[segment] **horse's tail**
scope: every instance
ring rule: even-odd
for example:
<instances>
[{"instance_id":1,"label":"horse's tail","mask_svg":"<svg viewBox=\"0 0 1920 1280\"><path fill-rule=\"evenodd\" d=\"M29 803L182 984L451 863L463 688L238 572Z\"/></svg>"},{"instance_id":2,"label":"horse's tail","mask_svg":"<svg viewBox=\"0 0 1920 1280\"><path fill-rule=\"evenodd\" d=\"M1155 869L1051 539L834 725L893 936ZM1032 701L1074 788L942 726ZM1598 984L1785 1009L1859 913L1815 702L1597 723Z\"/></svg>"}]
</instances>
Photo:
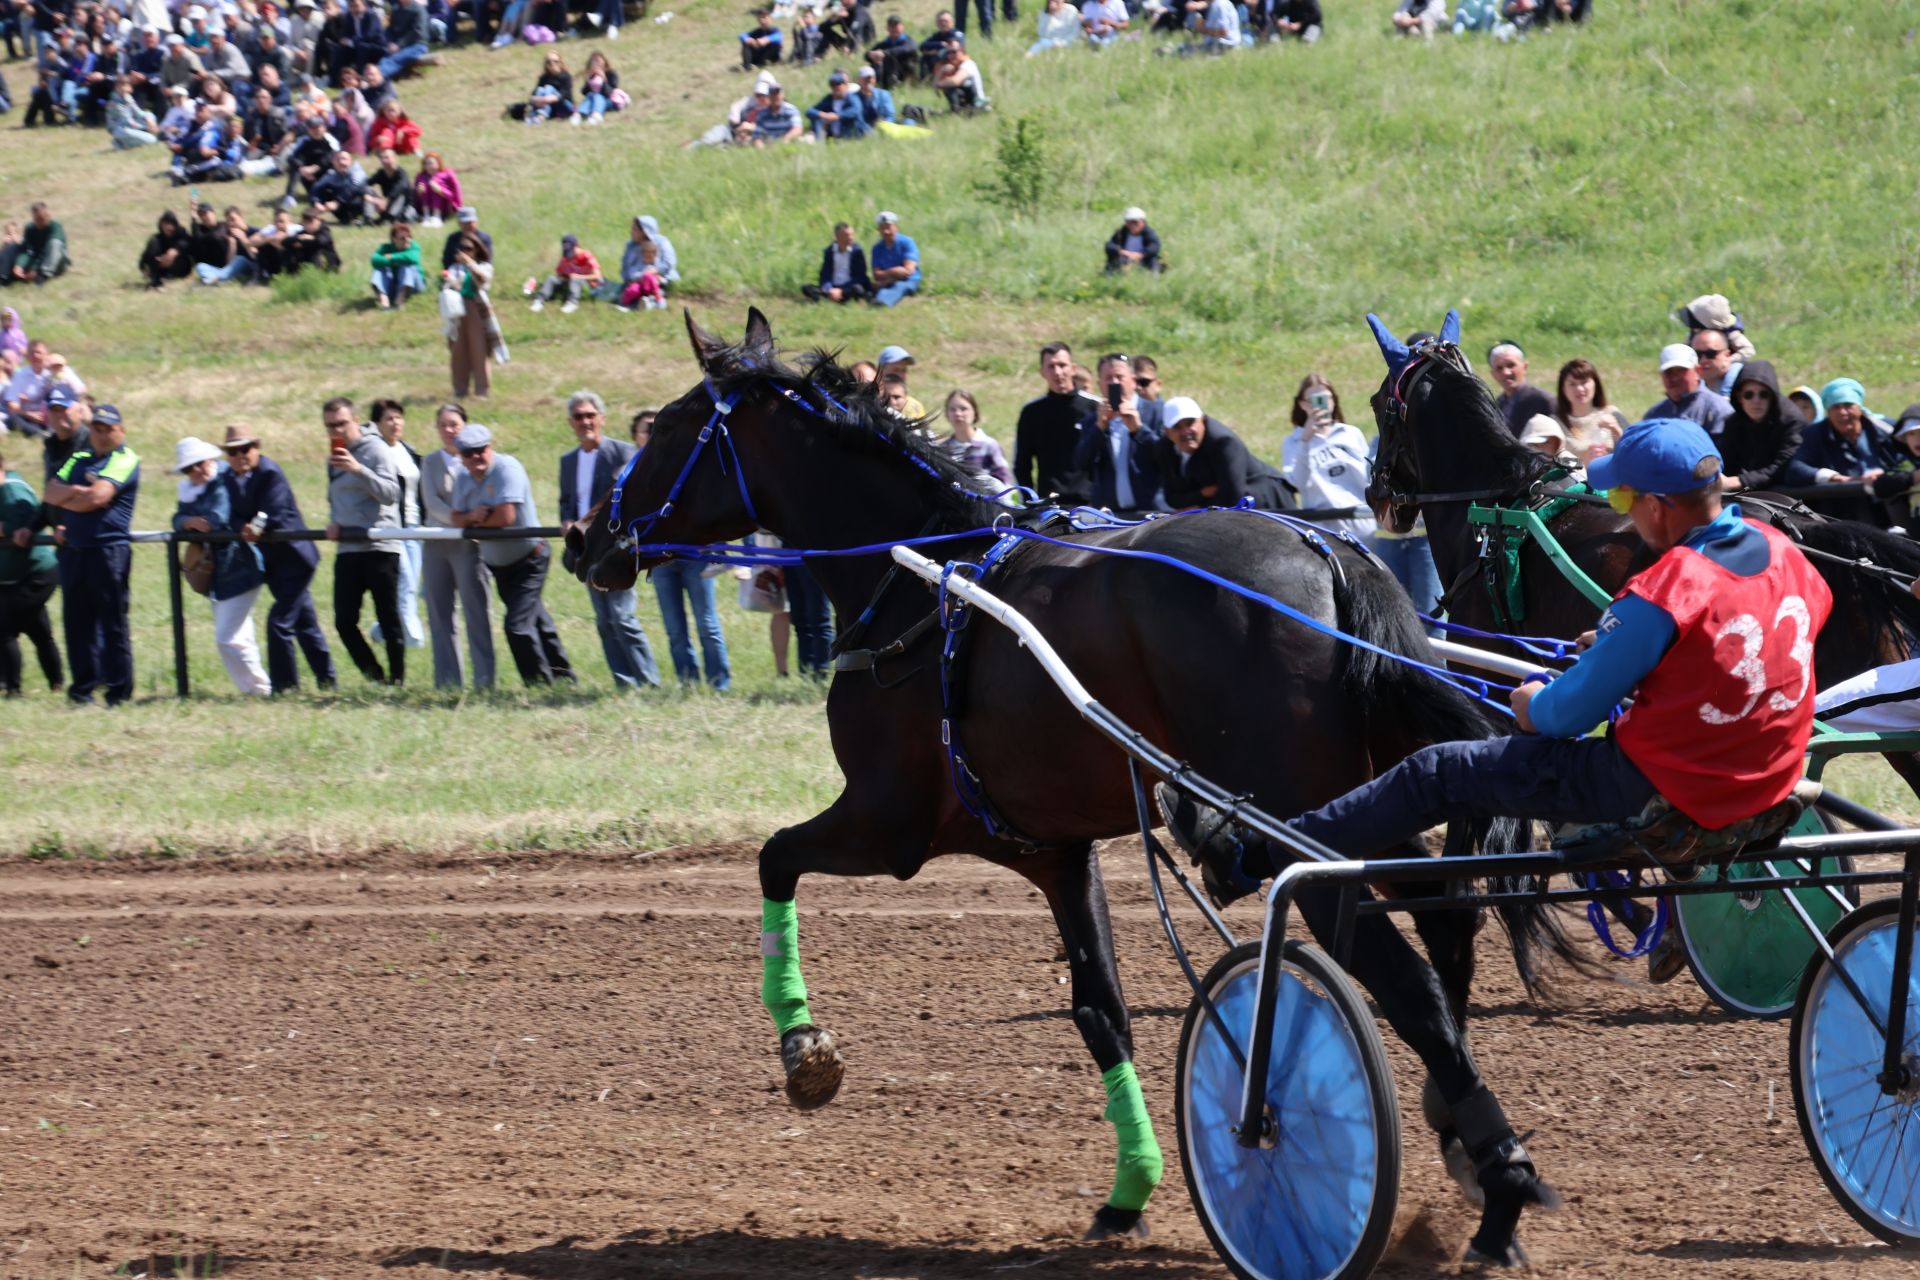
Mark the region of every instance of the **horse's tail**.
<instances>
[{"instance_id":1,"label":"horse's tail","mask_svg":"<svg viewBox=\"0 0 1920 1280\"><path fill-rule=\"evenodd\" d=\"M1387 765L1422 745L1451 740L1483 740L1512 732L1512 725L1452 685L1405 664L1348 644L1343 678L1347 693L1372 727L1368 739L1382 748L1375 757ZM1424 631L1402 590L1384 572L1348 572L1334 577L1338 624L1344 632L1391 651L1435 662ZM1518 971L1530 993L1538 994L1545 958L1557 958L1584 972L1594 972L1593 964L1574 949L1556 914L1537 902L1501 905L1498 912L1512 944ZM1501 817L1449 824L1444 852L1452 856L1489 850L1510 851L1530 847L1532 823L1527 820ZM1502 880L1490 886L1496 889L1519 887L1516 881Z\"/></svg>"}]
</instances>

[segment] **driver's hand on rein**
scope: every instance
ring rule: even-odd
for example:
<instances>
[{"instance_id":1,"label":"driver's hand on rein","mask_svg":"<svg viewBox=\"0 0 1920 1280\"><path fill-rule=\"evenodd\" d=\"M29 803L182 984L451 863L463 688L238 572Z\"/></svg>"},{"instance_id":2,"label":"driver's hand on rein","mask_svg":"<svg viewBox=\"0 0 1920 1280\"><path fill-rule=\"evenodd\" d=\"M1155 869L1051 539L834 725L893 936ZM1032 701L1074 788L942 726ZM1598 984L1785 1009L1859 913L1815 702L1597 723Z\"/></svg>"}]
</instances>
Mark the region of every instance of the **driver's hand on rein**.
<instances>
[{"instance_id":1,"label":"driver's hand on rein","mask_svg":"<svg viewBox=\"0 0 1920 1280\"><path fill-rule=\"evenodd\" d=\"M1514 713L1517 725L1521 731L1529 733L1538 732L1529 713L1529 705L1534 696L1546 687L1544 681L1534 679L1522 684L1510 694L1510 705Z\"/></svg>"}]
</instances>

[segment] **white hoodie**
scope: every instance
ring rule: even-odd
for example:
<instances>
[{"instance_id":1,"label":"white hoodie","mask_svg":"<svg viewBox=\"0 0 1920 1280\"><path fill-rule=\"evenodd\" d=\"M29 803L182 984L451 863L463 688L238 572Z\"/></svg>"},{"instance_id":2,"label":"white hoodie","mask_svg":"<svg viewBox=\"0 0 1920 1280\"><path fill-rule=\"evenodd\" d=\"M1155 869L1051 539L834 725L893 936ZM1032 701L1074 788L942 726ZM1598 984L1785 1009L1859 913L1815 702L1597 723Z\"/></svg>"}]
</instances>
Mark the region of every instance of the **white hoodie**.
<instances>
[{"instance_id":1,"label":"white hoodie","mask_svg":"<svg viewBox=\"0 0 1920 1280\"><path fill-rule=\"evenodd\" d=\"M1367 503L1366 490L1370 475L1369 448L1366 437L1353 425L1335 422L1316 434L1304 426L1296 429L1282 445L1282 470L1286 479L1296 490L1302 508L1359 508L1363 514L1344 520L1326 522L1326 528L1343 530L1362 538L1371 538L1376 526Z\"/></svg>"}]
</instances>

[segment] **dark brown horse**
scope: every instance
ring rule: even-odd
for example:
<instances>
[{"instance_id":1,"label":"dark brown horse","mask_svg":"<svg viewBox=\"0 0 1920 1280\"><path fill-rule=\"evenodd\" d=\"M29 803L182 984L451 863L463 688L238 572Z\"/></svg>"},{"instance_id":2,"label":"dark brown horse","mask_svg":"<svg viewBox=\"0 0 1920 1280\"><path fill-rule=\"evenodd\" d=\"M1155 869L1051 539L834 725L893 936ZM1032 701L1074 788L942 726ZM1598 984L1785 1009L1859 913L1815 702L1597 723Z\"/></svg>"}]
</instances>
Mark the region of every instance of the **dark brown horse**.
<instances>
[{"instance_id":1,"label":"dark brown horse","mask_svg":"<svg viewBox=\"0 0 1920 1280\"><path fill-rule=\"evenodd\" d=\"M587 523L567 535L582 578L598 590L626 589L673 544L722 544L763 527L813 553L878 545L882 554L808 556L807 564L874 663L834 677L826 708L845 791L819 816L776 833L761 850L763 1001L774 1017L793 1102L816 1107L835 1095L844 1070L831 1036L813 1023L797 961L796 888L802 874L914 876L936 855L971 853L1017 871L1045 894L1069 956L1073 1019L1107 1083L1121 1151L1113 1192L1094 1220L1096 1234L1133 1229L1162 1164L1131 1068L1132 1045L1094 841L1134 830L1136 813L1123 755L1076 715L1008 631L975 624L954 662L955 706L943 705L940 627L925 627L932 601L918 583L891 575L885 546L930 531L966 532L1014 514L982 499L969 475L820 352L793 366L780 362L765 318L753 310L741 345L721 344L687 321L702 380L659 414L650 444ZM1221 511L1062 536L1071 546L1023 541L995 569L990 588L1030 617L1102 703L1202 774L1277 814L1297 813L1341 794L1430 741L1494 736L1500 725L1457 689L1166 565L1100 554L1094 548L1159 552L1274 597L1304 616L1404 655L1431 657L1408 598L1374 560L1348 547L1318 550L1294 530L1248 513ZM1450 1102L1482 1095L1462 1030L1476 919L1468 913L1421 913L1416 924L1432 965L1381 915L1361 918L1352 941L1353 973L1425 1064L1435 1093ZM1521 1208L1551 1196L1530 1165L1506 1164L1477 1175L1487 1206L1476 1250L1506 1260ZM1001 831L994 835L960 802L941 737L948 722L964 744ZM1528 908L1506 918L1524 968L1544 915ZM978 562L996 537L958 538L934 555ZM1316 932L1331 931L1335 903L1309 894L1301 909ZM1449 835L1462 852L1480 839L1511 848L1512 827Z\"/></svg>"}]
</instances>

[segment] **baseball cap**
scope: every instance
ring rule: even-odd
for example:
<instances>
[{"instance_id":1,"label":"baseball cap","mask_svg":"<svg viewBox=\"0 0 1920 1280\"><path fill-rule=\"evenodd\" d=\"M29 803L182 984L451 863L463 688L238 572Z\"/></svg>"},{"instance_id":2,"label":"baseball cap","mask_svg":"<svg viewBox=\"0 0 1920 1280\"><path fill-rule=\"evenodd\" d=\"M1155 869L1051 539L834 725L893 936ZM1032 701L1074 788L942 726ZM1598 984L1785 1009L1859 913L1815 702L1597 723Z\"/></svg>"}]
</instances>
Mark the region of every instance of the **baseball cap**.
<instances>
[{"instance_id":1,"label":"baseball cap","mask_svg":"<svg viewBox=\"0 0 1920 1280\"><path fill-rule=\"evenodd\" d=\"M184 45L185 41L184 36L177 32L170 32L165 39L165 43L169 45ZM176 85L175 89L182 89L185 87Z\"/></svg>"},{"instance_id":2,"label":"baseball cap","mask_svg":"<svg viewBox=\"0 0 1920 1280\"><path fill-rule=\"evenodd\" d=\"M1688 493L1706 486L1722 472L1722 458L1716 446L1701 425L1679 418L1652 418L1632 425L1610 453L1593 459L1587 466L1587 481L1594 489L1607 490L1624 485L1640 493L1663 494Z\"/></svg>"},{"instance_id":3,"label":"baseball cap","mask_svg":"<svg viewBox=\"0 0 1920 1280\"><path fill-rule=\"evenodd\" d=\"M456 219L460 223L477 223L478 216L475 208L471 206L461 206L457 211Z\"/></svg>"},{"instance_id":4,"label":"baseball cap","mask_svg":"<svg viewBox=\"0 0 1920 1280\"><path fill-rule=\"evenodd\" d=\"M844 72L840 71L835 71L829 76L829 85L844 85L849 83L848 78Z\"/></svg>"},{"instance_id":5,"label":"baseball cap","mask_svg":"<svg viewBox=\"0 0 1920 1280\"><path fill-rule=\"evenodd\" d=\"M888 345L881 350L875 362L878 365L883 367L893 364L906 364L911 365L917 362L908 350L898 345Z\"/></svg>"},{"instance_id":6,"label":"baseball cap","mask_svg":"<svg viewBox=\"0 0 1920 1280\"><path fill-rule=\"evenodd\" d=\"M1145 210L1137 206L1130 206L1123 211L1123 221L1146 220Z\"/></svg>"},{"instance_id":7,"label":"baseball cap","mask_svg":"<svg viewBox=\"0 0 1920 1280\"><path fill-rule=\"evenodd\" d=\"M1659 371L1663 372L1673 368L1696 369L1699 363L1698 353L1687 343L1672 343L1664 346L1660 351Z\"/></svg>"},{"instance_id":8,"label":"baseball cap","mask_svg":"<svg viewBox=\"0 0 1920 1280\"><path fill-rule=\"evenodd\" d=\"M1894 433L1895 437L1907 434L1920 429L1920 403L1915 403L1907 406L1902 412L1898 420Z\"/></svg>"},{"instance_id":9,"label":"baseball cap","mask_svg":"<svg viewBox=\"0 0 1920 1280\"><path fill-rule=\"evenodd\" d=\"M891 211L883 210L877 214L875 221L876 227L888 224L898 224L899 219L897 214Z\"/></svg>"},{"instance_id":10,"label":"baseball cap","mask_svg":"<svg viewBox=\"0 0 1920 1280\"><path fill-rule=\"evenodd\" d=\"M857 71L857 78L862 80L877 79L877 74L875 68L870 65L864 65Z\"/></svg>"},{"instance_id":11,"label":"baseball cap","mask_svg":"<svg viewBox=\"0 0 1920 1280\"><path fill-rule=\"evenodd\" d=\"M96 424L109 425L120 425L123 420L120 412L117 407L109 403L104 403L95 406L93 413L93 420Z\"/></svg>"},{"instance_id":12,"label":"baseball cap","mask_svg":"<svg viewBox=\"0 0 1920 1280\"><path fill-rule=\"evenodd\" d=\"M470 423L461 428L454 438L454 447L458 450L478 449L490 444L492 440L491 432L484 424Z\"/></svg>"},{"instance_id":13,"label":"baseball cap","mask_svg":"<svg viewBox=\"0 0 1920 1280\"><path fill-rule=\"evenodd\" d=\"M1194 398L1182 396L1175 396L1166 401L1163 414L1163 421L1170 426L1191 419L1204 419L1204 414L1200 406Z\"/></svg>"},{"instance_id":14,"label":"baseball cap","mask_svg":"<svg viewBox=\"0 0 1920 1280\"><path fill-rule=\"evenodd\" d=\"M70 387L64 383L56 382L48 391L46 397L46 404L53 408L69 408L77 401Z\"/></svg>"}]
</instances>

